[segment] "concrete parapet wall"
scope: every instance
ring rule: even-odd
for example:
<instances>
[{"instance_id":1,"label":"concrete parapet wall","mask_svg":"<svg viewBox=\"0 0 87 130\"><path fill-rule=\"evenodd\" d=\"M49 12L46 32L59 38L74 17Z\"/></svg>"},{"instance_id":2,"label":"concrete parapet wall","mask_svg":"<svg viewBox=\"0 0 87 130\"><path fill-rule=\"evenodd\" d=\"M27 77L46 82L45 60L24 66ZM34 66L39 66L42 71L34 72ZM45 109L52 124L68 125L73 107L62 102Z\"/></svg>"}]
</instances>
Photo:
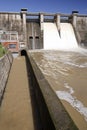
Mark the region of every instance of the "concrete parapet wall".
<instances>
[{"instance_id":1,"label":"concrete parapet wall","mask_svg":"<svg viewBox=\"0 0 87 130\"><path fill-rule=\"evenodd\" d=\"M1 58L0 59L0 103L5 89L5 88L9 74L10 69L12 64L13 58L10 52L8 53L4 56Z\"/></svg>"},{"instance_id":2,"label":"concrete parapet wall","mask_svg":"<svg viewBox=\"0 0 87 130\"><path fill-rule=\"evenodd\" d=\"M48 82L45 78L43 74L39 68L38 67L33 58L29 53L27 57L27 63L28 61L30 65L30 69L28 70L32 71L30 73L32 81L31 80L32 84L32 87L34 87L34 90L36 94L36 97L37 99L40 112L42 123L44 127L44 129L59 130L69 130L67 129L74 130L78 130L77 126L75 124L65 109L60 100L57 96L56 94Z\"/></svg>"}]
</instances>

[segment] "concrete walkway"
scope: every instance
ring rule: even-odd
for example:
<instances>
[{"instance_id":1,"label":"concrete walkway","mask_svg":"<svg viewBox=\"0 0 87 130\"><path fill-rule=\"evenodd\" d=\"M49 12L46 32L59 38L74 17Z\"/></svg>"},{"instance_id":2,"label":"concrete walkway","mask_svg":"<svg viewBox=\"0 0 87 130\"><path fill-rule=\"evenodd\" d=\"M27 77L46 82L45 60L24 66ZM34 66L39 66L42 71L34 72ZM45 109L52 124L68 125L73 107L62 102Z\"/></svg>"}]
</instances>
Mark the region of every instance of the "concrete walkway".
<instances>
[{"instance_id":1,"label":"concrete walkway","mask_svg":"<svg viewBox=\"0 0 87 130\"><path fill-rule=\"evenodd\" d=\"M19 57L15 59L14 59L13 63L9 77L9 79L6 88L4 96L0 110L0 130L34 130L33 117L32 113L31 102L30 95L28 87L27 73L26 69L25 58L23 57Z\"/></svg>"}]
</instances>

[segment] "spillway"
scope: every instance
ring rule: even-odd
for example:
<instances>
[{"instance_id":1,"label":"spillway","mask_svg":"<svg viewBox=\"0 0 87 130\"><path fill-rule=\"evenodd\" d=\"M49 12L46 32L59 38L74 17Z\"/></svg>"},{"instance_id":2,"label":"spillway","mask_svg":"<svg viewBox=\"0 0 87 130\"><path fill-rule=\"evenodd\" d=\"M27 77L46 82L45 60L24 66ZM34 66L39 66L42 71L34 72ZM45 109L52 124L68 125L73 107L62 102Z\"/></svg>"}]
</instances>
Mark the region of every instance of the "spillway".
<instances>
[{"instance_id":1,"label":"spillway","mask_svg":"<svg viewBox=\"0 0 87 130\"><path fill-rule=\"evenodd\" d=\"M58 31L57 27L55 23L44 23L44 49L68 49L77 48L78 46L74 32L72 25L69 23L61 23L60 26L60 34Z\"/></svg>"},{"instance_id":2,"label":"spillway","mask_svg":"<svg viewBox=\"0 0 87 130\"><path fill-rule=\"evenodd\" d=\"M58 47L58 43L60 43L60 39L59 34L57 29L56 24L52 23L44 23L44 49L56 49L54 48Z\"/></svg>"},{"instance_id":3,"label":"spillway","mask_svg":"<svg viewBox=\"0 0 87 130\"><path fill-rule=\"evenodd\" d=\"M41 50L39 51L31 51L31 55L38 66L43 74L45 78L49 83L52 89L57 95L68 112L79 129L80 130L87 130L87 92L87 71L87 52L81 51L83 50L76 52L71 51L53 50ZM56 101L53 101L53 105L54 103ZM58 115L57 118L59 117Z\"/></svg>"}]
</instances>

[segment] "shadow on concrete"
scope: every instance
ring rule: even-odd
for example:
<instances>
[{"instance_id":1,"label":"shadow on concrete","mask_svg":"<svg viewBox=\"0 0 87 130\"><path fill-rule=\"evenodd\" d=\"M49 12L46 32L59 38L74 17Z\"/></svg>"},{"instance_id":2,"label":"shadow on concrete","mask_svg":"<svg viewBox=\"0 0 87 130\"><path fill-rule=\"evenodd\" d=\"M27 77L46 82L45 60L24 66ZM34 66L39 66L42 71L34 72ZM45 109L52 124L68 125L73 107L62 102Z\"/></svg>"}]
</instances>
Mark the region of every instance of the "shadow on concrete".
<instances>
[{"instance_id":1,"label":"shadow on concrete","mask_svg":"<svg viewBox=\"0 0 87 130\"><path fill-rule=\"evenodd\" d=\"M21 52L21 56L25 56L26 58L27 71L29 84L29 89L31 97L31 101L32 105L33 116L34 126L35 130L55 130L55 128L52 121L48 110L44 99L43 96L43 95L40 89L37 81L35 76L31 65L28 57L27 54L26 50L22 50Z\"/></svg>"}]
</instances>

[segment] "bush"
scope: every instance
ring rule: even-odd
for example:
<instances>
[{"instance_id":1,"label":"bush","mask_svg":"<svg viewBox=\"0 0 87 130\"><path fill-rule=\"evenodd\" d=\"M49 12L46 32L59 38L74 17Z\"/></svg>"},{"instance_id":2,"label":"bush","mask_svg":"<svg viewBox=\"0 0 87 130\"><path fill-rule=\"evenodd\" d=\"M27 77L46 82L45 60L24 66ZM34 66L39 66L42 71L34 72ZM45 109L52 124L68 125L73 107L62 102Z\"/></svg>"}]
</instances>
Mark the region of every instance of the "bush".
<instances>
[{"instance_id":1,"label":"bush","mask_svg":"<svg viewBox=\"0 0 87 130\"><path fill-rule=\"evenodd\" d=\"M6 50L2 45L0 42L0 57L1 57L6 54L7 51Z\"/></svg>"}]
</instances>

